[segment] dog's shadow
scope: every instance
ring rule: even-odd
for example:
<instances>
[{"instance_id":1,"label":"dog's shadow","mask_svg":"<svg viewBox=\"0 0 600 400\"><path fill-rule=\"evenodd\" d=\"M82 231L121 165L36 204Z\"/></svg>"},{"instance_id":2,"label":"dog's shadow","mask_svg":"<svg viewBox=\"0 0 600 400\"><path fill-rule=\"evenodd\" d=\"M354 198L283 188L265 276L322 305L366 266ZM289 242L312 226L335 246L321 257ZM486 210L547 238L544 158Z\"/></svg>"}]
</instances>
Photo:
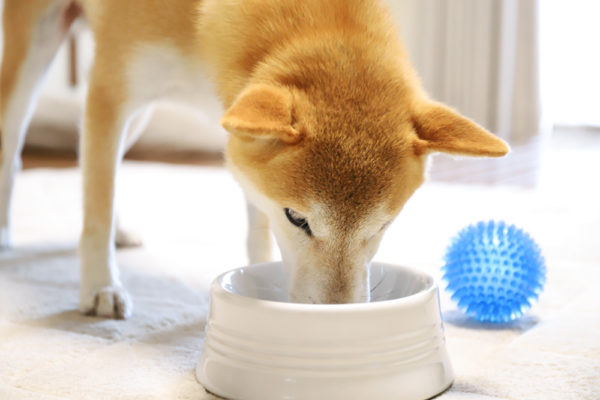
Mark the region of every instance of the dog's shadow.
<instances>
[{"instance_id":1,"label":"dog's shadow","mask_svg":"<svg viewBox=\"0 0 600 400\"><path fill-rule=\"evenodd\" d=\"M134 305L134 314L129 320L116 320L82 315L77 309L79 298L79 276L76 244L47 247L16 248L0 254L0 308L2 317L16 323L43 328L60 330L89 336L110 342L133 341L156 345L181 346L200 350L203 345L203 333L208 310L208 295L205 290L190 286L175 278L131 268L125 263L120 265L122 279L132 298Z\"/></svg>"}]
</instances>

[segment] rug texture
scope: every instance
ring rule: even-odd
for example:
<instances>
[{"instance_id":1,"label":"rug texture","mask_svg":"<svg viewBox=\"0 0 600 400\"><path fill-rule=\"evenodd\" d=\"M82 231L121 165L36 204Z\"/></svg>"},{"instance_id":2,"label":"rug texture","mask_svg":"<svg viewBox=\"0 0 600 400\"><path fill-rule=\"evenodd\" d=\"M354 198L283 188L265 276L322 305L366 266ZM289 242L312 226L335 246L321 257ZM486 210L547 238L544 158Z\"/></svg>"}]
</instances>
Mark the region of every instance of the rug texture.
<instances>
[{"instance_id":1,"label":"rug texture","mask_svg":"<svg viewBox=\"0 0 600 400\"><path fill-rule=\"evenodd\" d=\"M246 223L242 193L224 169L126 162L120 172L118 206L120 218L143 237L143 247L118 251L123 281L134 301L134 315L126 322L82 316L77 312L78 282L77 240L81 226L80 176L78 169L41 169L24 171L18 179L14 204L14 249L0 253L0 399L214 399L196 381L193 372L203 347L203 330L207 316L209 282L218 274L246 263L244 244ZM559 186L551 179L534 190L427 184L413 198L386 235L375 259L422 268L439 278L442 255L450 239L462 226L483 219L503 219L529 231L541 246L548 264L547 284L538 304L522 319L504 326L481 325L465 318L443 291L441 300L447 344L456 375L454 386L439 399L600 400L600 196L597 188L579 192L582 182L573 179Z\"/></svg>"}]
</instances>

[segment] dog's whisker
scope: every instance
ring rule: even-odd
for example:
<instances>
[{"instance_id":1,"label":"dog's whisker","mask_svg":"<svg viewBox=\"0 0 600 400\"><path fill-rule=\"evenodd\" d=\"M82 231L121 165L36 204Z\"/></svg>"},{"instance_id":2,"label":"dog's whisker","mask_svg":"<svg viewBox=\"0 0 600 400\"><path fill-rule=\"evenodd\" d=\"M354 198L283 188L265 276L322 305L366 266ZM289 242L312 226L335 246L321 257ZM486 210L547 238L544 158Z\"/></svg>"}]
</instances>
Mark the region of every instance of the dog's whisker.
<instances>
[{"instance_id":1,"label":"dog's whisker","mask_svg":"<svg viewBox=\"0 0 600 400\"><path fill-rule=\"evenodd\" d=\"M378 281L380 282L378 282L371 288L370 293L372 293L383 283L384 279L385 278L383 278Z\"/></svg>"}]
</instances>

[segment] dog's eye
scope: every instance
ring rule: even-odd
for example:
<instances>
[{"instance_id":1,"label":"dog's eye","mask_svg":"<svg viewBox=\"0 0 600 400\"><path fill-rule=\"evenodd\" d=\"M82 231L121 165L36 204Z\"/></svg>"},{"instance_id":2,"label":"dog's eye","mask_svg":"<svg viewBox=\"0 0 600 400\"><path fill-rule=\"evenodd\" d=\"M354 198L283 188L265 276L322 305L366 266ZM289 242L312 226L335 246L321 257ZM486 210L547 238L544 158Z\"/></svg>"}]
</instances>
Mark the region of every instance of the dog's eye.
<instances>
[{"instance_id":1,"label":"dog's eye","mask_svg":"<svg viewBox=\"0 0 600 400\"><path fill-rule=\"evenodd\" d=\"M305 231L308 236L312 236L312 232L308 223L306 219L294 210L288 208L284 208L284 211L287 218L292 224L300 228Z\"/></svg>"}]
</instances>

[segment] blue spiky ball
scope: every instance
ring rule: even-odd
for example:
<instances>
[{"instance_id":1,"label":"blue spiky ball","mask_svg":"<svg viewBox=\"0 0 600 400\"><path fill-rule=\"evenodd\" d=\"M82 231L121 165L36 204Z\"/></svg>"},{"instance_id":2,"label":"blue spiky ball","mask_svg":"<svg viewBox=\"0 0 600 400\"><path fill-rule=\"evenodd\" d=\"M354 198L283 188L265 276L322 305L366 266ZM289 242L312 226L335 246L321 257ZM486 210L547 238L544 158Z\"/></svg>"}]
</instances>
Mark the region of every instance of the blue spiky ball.
<instances>
[{"instance_id":1,"label":"blue spiky ball","mask_svg":"<svg viewBox=\"0 0 600 400\"><path fill-rule=\"evenodd\" d=\"M482 322L493 322L497 323L508 322L520 317L527 311L543 289L546 273L545 262L539 247L529 234L513 225L508 225L502 221L481 222L465 227L452 239L445 256L445 264L442 268L443 279L447 284L447 290L460 309L468 315Z\"/></svg>"}]
</instances>

